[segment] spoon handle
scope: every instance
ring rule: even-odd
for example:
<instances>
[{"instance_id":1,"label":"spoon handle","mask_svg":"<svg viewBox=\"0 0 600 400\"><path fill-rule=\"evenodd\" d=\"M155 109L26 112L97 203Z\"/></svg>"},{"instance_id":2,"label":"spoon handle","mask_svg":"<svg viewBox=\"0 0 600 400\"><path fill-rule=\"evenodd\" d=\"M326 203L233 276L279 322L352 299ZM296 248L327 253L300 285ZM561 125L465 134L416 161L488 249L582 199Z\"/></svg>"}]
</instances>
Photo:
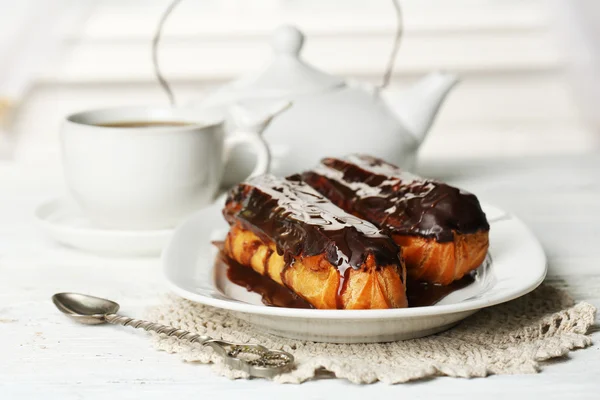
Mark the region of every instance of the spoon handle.
<instances>
[{"instance_id":1,"label":"spoon handle","mask_svg":"<svg viewBox=\"0 0 600 400\"><path fill-rule=\"evenodd\" d=\"M236 344L221 340L215 340L210 337L196 334L169 326L113 314L106 314L103 319L109 323L117 325L128 326L171 336L193 343L195 342L212 347L223 359L226 365L245 372L252 376L259 377L271 377L288 371L294 367L294 356L282 350L272 350L257 344Z\"/></svg>"},{"instance_id":2,"label":"spoon handle","mask_svg":"<svg viewBox=\"0 0 600 400\"><path fill-rule=\"evenodd\" d=\"M151 331L169 336L173 336L179 339L185 340L191 343L197 342L203 344L212 339L211 337L191 333L191 332L179 329L169 326L138 319L131 318L115 314L107 314L105 317L106 322L117 325L130 326L134 328L143 329L147 331Z\"/></svg>"}]
</instances>

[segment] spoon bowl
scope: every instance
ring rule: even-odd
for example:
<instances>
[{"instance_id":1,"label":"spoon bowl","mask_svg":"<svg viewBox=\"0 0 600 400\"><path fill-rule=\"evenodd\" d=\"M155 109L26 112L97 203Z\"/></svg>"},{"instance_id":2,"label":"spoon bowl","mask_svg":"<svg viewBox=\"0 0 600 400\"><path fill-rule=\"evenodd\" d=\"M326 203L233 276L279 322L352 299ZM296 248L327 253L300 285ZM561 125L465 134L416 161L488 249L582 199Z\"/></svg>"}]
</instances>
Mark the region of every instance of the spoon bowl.
<instances>
[{"instance_id":1,"label":"spoon bowl","mask_svg":"<svg viewBox=\"0 0 600 400\"><path fill-rule=\"evenodd\" d=\"M52 301L59 310L76 321L81 323L90 325L101 324L107 322L104 315L117 313L120 307L118 303L105 299L93 296L76 293L70 293L66 292L56 294L52 297Z\"/></svg>"}]
</instances>

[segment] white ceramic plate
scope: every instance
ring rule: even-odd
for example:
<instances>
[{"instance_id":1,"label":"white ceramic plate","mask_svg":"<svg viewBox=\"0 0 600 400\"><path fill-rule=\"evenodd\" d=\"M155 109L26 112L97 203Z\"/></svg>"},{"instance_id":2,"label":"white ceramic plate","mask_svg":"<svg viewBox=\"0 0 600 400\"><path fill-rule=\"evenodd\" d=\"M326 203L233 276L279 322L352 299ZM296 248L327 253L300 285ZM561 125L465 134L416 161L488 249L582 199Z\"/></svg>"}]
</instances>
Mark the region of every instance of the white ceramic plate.
<instances>
[{"instance_id":1,"label":"white ceramic plate","mask_svg":"<svg viewBox=\"0 0 600 400\"><path fill-rule=\"evenodd\" d=\"M99 254L119 256L159 256L173 233L173 229L155 230L120 230L103 228L95 226L83 215L76 205L67 199L57 198L42 203L35 209L35 216L40 226L45 233L59 243L75 248Z\"/></svg>"},{"instance_id":2,"label":"white ceramic plate","mask_svg":"<svg viewBox=\"0 0 600 400\"><path fill-rule=\"evenodd\" d=\"M480 309L511 300L532 291L542 282L546 274L546 258L539 243L527 227L518 219L490 205L482 205L492 226L490 232L490 249L487 262L478 269L475 282L463 289L453 292L434 306L398 309L376 310L317 310L271 307L263 305L259 296L229 282L222 271L214 269L214 262L217 251L210 241L223 239L228 227L221 214L222 205L219 203L195 213L176 229L162 256L164 275L171 289L179 295L195 302L228 310L262 330L280 336L306 340L341 343L380 342L421 337L445 330Z\"/></svg>"}]
</instances>

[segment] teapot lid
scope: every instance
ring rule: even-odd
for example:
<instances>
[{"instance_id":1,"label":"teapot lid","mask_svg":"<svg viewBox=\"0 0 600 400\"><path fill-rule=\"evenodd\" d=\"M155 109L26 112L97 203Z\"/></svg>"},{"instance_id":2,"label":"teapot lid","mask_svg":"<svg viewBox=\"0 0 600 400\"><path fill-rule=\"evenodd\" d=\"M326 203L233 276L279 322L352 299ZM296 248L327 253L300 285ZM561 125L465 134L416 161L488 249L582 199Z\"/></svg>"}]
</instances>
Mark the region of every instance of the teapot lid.
<instances>
[{"instance_id":1,"label":"teapot lid","mask_svg":"<svg viewBox=\"0 0 600 400\"><path fill-rule=\"evenodd\" d=\"M304 36L300 30L292 26L281 26L275 30L272 40L273 57L269 64L259 72L239 79L221 88L206 99L203 103L221 103L251 99L260 99L289 97L316 92L321 92L344 85L344 80L321 71L303 61L300 57L300 53L304 40Z\"/></svg>"}]
</instances>

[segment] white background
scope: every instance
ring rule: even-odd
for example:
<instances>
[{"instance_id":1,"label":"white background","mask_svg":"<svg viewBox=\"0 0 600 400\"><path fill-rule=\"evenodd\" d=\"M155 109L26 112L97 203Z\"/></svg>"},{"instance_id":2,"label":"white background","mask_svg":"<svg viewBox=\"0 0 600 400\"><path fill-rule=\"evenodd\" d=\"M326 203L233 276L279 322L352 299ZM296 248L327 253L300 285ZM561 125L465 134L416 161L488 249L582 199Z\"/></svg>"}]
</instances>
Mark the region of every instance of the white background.
<instances>
[{"instance_id":1,"label":"white background","mask_svg":"<svg viewBox=\"0 0 600 400\"><path fill-rule=\"evenodd\" d=\"M464 80L449 97L421 152L421 160L495 156L510 157L537 154L576 154L596 149L599 144L598 128L585 119L574 83L577 76L570 67L573 57L585 58L586 46L577 41L579 24L567 18L571 12L568 2L537 0L404 0L403 5L406 33L398 57L392 87L401 88L427 72L439 69L457 72ZM203 96L208 89L261 66L269 60L269 33L281 23L297 24L306 34L304 58L330 73L379 82L390 50L394 28L394 16L391 1L239 0L186 0L174 13L165 28L165 41L160 55L166 75L174 82L178 99L181 103ZM23 98L12 128L15 139L13 158L28 163L57 159L57 132L61 118L66 114L84 108L125 104L165 103L166 99L154 81L150 59L150 40L160 13L169 2L162 0L77 0L78 8L66 0L55 3L64 7L65 22L60 24L60 47L41 67L32 90ZM21 29L34 30L36 24L21 24ZM5 53L3 62L10 62L9 53ZM4 8L16 7L5 0ZM565 23L570 33L565 35Z\"/></svg>"}]
</instances>

